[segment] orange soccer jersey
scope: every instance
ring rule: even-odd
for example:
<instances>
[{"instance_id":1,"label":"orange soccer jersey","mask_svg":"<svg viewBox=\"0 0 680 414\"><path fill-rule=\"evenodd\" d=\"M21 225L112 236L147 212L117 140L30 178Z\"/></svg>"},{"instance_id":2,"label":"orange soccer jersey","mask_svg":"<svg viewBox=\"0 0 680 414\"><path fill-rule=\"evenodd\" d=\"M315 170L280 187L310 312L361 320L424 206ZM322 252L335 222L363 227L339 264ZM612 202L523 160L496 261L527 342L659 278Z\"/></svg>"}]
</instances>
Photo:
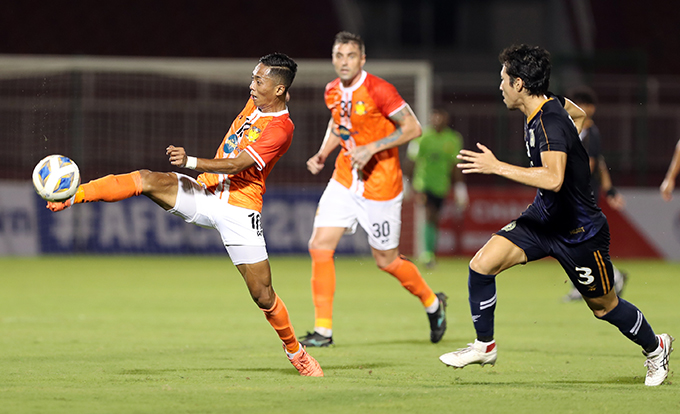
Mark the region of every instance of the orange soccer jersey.
<instances>
[{"instance_id":1,"label":"orange soccer jersey","mask_svg":"<svg viewBox=\"0 0 680 414\"><path fill-rule=\"evenodd\" d=\"M393 85L382 79L362 71L360 80L353 86L345 88L338 78L326 86L325 97L326 105L331 111L334 122L339 126L342 149L336 160L333 178L348 188L370 200L383 201L393 199L402 192L402 173L399 160L398 148L393 148L376 153L360 173L353 169L349 159L346 155L347 150L379 140L394 132L396 128L389 117L407 105Z\"/></svg>"},{"instance_id":2,"label":"orange soccer jersey","mask_svg":"<svg viewBox=\"0 0 680 414\"><path fill-rule=\"evenodd\" d=\"M234 158L244 150L256 161L254 166L234 175L226 174L202 173L197 180L204 183L210 191L222 198L226 197L229 204L262 212L262 197L266 190L265 181L276 162L290 147L292 140L294 126L287 109L276 113L262 113L255 105L250 98L245 107L233 122L230 128L217 151L215 158Z\"/></svg>"}]
</instances>

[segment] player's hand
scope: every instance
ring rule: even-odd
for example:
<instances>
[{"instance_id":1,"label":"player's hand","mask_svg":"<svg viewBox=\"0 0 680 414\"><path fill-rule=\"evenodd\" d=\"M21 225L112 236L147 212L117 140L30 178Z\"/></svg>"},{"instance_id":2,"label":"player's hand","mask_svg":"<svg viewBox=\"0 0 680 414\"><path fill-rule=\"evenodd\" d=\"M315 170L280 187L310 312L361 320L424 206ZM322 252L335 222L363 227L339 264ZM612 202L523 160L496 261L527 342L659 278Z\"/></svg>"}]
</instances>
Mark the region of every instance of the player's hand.
<instances>
[{"instance_id":1,"label":"player's hand","mask_svg":"<svg viewBox=\"0 0 680 414\"><path fill-rule=\"evenodd\" d=\"M176 147L171 145L166 148L166 154L169 158L169 162L173 165L181 167L185 167L187 160L187 156L185 151L183 147Z\"/></svg>"},{"instance_id":2,"label":"player's hand","mask_svg":"<svg viewBox=\"0 0 680 414\"><path fill-rule=\"evenodd\" d=\"M624 197L619 193L618 192L611 196L606 196L606 199L609 206L613 209L619 211L624 209L626 204Z\"/></svg>"},{"instance_id":3,"label":"player's hand","mask_svg":"<svg viewBox=\"0 0 680 414\"><path fill-rule=\"evenodd\" d=\"M457 167L461 169L464 174L476 173L487 174L491 174L496 173L499 162L493 153L485 146L477 142L477 146L482 152L476 152L462 149L457 157L464 162L458 162Z\"/></svg>"},{"instance_id":4,"label":"player's hand","mask_svg":"<svg viewBox=\"0 0 680 414\"><path fill-rule=\"evenodd\" d=\"M660 191L662 199L665 201L671 201L672 199L672 195L674 188L675 185L674 180L669 180L671 179L665 178L660 187Z\"/></svg>"},{"instance_id":5,"label":"player's hand","mask_svg":"<svg viewBox=\"0 0 680 414\"><path fill-rule=\"evenodd\" d=\"M353 148L347 151L345 155L349 157L352 167L358 170L362 170L370 160L374 154L368 147L367 145L361 145Z\"/></svg>"},{"instance_id":6,"label":"player's hand","mask_svg":"<svg viewBox=\"0 0 680 414\"><path fill-rule=\"evenodd\" d=\"M317 153L308 160L306 164L309 171L314 175L318 174L324 167L325 159L321 156L323 155Z\"/></svg>"}]
</instances>

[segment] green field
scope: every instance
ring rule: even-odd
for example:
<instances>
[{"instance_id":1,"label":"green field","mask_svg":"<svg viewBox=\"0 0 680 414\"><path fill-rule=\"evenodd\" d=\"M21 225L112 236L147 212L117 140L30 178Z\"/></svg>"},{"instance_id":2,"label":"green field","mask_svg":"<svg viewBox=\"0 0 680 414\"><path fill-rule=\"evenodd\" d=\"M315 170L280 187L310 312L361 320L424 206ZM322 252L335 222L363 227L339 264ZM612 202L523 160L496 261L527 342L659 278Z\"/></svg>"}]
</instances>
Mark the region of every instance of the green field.
<instances>
[{"instance_id":1,"label":"green field","mask_svg":"<svg viewBox=\"0 0 680 414\"><path fill-rule=\"evenodd\" d=\"M666 383L656 388L644 387L644 359L639 348L606 322L596 320L583 303L562 303L561 298L568 290L565 276L555 261L547 260L509 270L499 277L496 328L499 355L496 367L471 366L457 371L438 362L438 355L463 347L474 338L467 302L467 259L442 260L436 269L422 271L433 288L449 294L449 330L440 344L430 344L427 318L418 300L406 293L394 278L377 270L371 258L341 258L337 260L338 281L335 310L334 348L310 350L325 370L325 378L300 377L286 358L277 335L251 300L241 278L227 257L89 257L0 258L0 413L294 413L621 413L680 412L680 393L671 373ZM678 296L680 289L680 264L651 261L616 261L632 275L623 296L640 307L657 332L680 336ZM308 258L273 257L274 288L286 303L298 336L313 327ZM680 363L680 353L670 364Z\"/></svg>"}]
</instances>

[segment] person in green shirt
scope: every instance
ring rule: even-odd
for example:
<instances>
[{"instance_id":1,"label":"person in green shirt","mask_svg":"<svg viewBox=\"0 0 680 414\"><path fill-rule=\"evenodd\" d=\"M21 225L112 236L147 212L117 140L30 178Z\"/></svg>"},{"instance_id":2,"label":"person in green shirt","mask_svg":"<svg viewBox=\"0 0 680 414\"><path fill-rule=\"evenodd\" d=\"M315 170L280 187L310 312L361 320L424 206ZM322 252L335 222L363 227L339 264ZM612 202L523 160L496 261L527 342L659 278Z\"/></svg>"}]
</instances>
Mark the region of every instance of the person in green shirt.
<instances>
[{"instance_id":1,"label":"person in green shirt","mask_svg":"<svg viewBox=\"0 0 680 414\"><path fill-rule=\"evenodd\" d=\"M455 199L460 210L464 210L467 206L469 201L467 189L461 171L454 167L458 161L457 156L463 145L463 138L461 134L448 126L449 115L444 109L433 109L430 119L431 125L425 129L420 137L410 143L408 149L408 157L414 162L412 185L417 194L416 201L425 207L426 217L425 229L423 233L424 241L424 250L419 260L429 267L435 266L435 255L440 211L453 183Z\"/></svg>"}]
</instances>

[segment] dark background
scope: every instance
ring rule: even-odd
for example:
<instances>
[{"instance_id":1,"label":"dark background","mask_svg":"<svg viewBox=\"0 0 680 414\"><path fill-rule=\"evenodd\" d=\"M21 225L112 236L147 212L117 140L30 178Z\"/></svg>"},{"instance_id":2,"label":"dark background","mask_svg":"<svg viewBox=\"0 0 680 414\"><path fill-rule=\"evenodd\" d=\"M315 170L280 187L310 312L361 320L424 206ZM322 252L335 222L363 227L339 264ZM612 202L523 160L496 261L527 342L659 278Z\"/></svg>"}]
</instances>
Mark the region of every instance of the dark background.
<instances>
[{"instance_id":1,"label":"dark background","mask_svg":"<svg viewBox=\"0 0 680 414\"><path fill-rule=\"evenodd\" d=\"M67 1L57 2L33 0L4 2L0 16L0 52L7 54L42 54L199 57L258 57L272 51L281 51L295 58L328 58L333 36L339 30L348 29L339 15L339 1L323 0L272 1L268 0L250 2L169 0L163 1L128 0L108 1ZM680 60L677 47L680 36L677 29L680 7L676 2L664 0L596 0L581 2L562 0L555 2L527 1L377 1L350 1L358 6L361 32L368 44L369 55L396 58L422 57L429 52L435 61L444 52L455 53L471 47L479 53L497 54L499 50L483 50L485 46L484 34L471 41L463 39L452 22L464 11L474 15L469 18L477 27L468 31L484 33L494 29L483 24L485 11L499 3L528 7L549 3L560 3L567 9L564 17L572 27L577 17L573 11L575 3L582 3L588 8L596 28L593 38L596 51L603 53L625 53L642 57L650 74L680 74ZM382 44L373 28L385 24L397 32L396 39ZM433 11L431 18L422 18L420 4L429 4ZM511 12L505 17L510 22L518 17ZM582 41L577 33L571 39L579 45ZM429 35L423 35L423 26L429 26ZM386 15L383 10L401 10ZM626 71L632 68L619 67L618 71ZM392 50L395 43L400 47Z\"/></svg>"},{"instance_id":2,"label":"dark background","mask_svg":"<svg viewBox=\"0 0 680 414\"><path fill-rule=\"evenodd\" d=\"M617 185L659 186L676 142L680 137L680 96L680 58L677 52L679 7L675 2L652 0L643 3L631 0L421 0L417 2L401 0L318 0L237 2L233 1L49 1L27 0L4 3L0 15L0 55L38 55L208 58L256 58L276 50L297 59L329 59L334 35L342 29L359 33L366 41L368 59L422 60L431 63L434 72L433 105L447 108L453 113L452 122L464 135L467 146L483 138L491 142L499 158L518 164L526 161L521 140L521 118L503 108L498 89L498 51L513 43L539 44L551 51L554 66L550 89L560 94L577 84L590 84L599 95L600 103L596 119L603 136L603 150ZM0 167L0 178L16 179L26 177L37 159L48 153L65 152L78 158L80 147L97 144L102 150L77 161L92 176L138 168L167 168L156 147L130 149L142 141L149 147L152 134L165 143L170 137L141 131L128 147L117 141L123 132L113 129L98 137L80 129L78 112L62 112L44 107L44 97L74 93L81 81L68 73L33 85L7 81L1 84L25 100L33 96L36 103L35 120L13 113L11 100L0 117L3 139L24 143L13 150L20 155ZM328 118L319 119L298 101L291 108L297 125L295 146L279 169L291 168L285 175L323 184L328 176L311 177L304 168L304 161L316 151ZM299 83L293 87L294 97L311 97L323 110L322 89L304 89ZM218 131L223 131L239 108L227 108L228 117L214 119ZM160 96L173 89L160 82L150 94ZM506 181L472 176L471 182L502 184ZM212 153L217 132L208 142L205 157ZM169 130L180 130L183 126L168 124ZM52 138L46 145L41 138L45 136ZM269 180L284 179L282 173ZM466 119L457 115L467 111Z\"/></svg>"}]
</instances>

